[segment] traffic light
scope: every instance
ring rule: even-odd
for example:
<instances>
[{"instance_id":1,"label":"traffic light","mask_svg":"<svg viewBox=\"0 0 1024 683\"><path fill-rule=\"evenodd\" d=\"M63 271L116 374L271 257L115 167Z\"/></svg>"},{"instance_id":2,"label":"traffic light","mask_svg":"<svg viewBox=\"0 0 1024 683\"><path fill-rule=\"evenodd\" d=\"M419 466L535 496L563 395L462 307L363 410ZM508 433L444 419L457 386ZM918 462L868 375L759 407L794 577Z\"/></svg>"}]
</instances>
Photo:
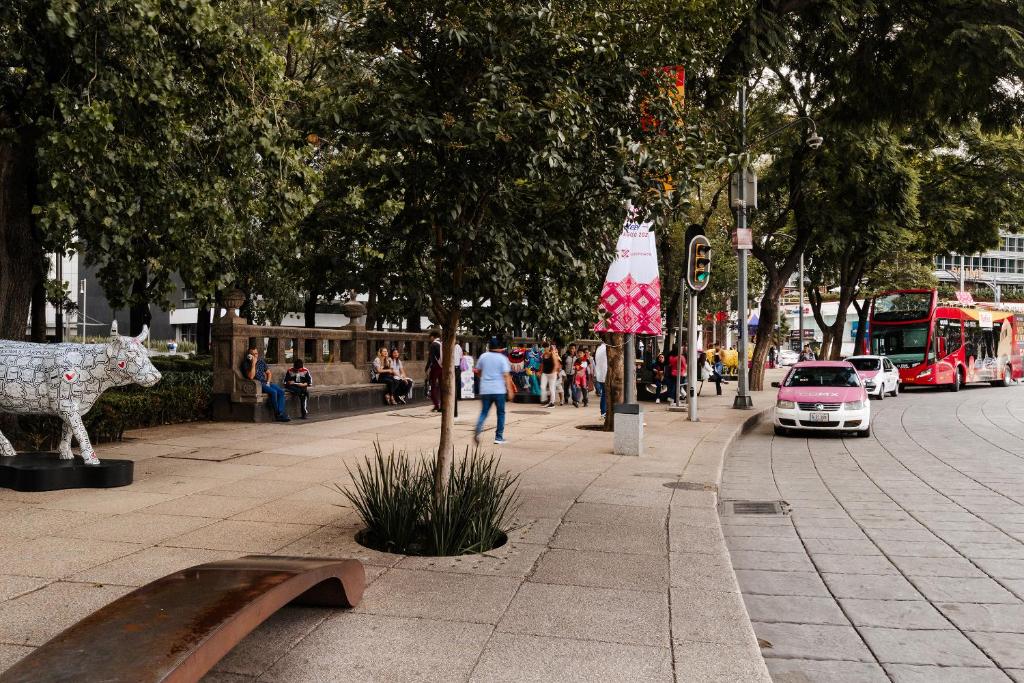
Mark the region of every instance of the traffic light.
<instances>
[{"instance_id":1,"label":"traffic light","mask_svg":"<svg viewBox=\"0 0 1024 683\"><path fill-rule=\"evenodd\" d=\"M702 291L709 285L711 269L711 247L708 238L703 235L695 235L688 244L687 277L687 283L690 289L696 292Z\"/></svg>"}]
</instances>

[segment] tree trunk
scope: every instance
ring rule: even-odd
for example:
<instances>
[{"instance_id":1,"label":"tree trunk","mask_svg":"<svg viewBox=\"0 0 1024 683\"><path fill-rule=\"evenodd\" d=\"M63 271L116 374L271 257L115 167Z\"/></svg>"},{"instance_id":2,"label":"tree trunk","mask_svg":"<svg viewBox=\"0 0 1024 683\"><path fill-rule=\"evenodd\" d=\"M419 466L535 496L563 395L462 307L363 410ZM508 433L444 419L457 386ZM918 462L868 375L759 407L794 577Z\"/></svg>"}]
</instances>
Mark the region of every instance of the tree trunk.
<instances>
[{"instance_id":1,"label":"tree trunk","mask_svg":"<svg viewBox=\"0 0 1024 683\"><path fill-rule=\"evenodd\" d=\"M31 341L38 343L45 343L47 339L46 308L46 296L45 281L42 277L38 277L39 270L37 270L37 277L31 291ZM22 328L21 339L24 335L24 322Z\"/></svg>"},{"instance_id":2,"label":"tree trunk","mask_svg":"<svg viewBox=\"0 0 1024 683\"><path fill-rule=\"evenodd\" d=\"M31 211L34 192L32 171L33 151L29 145L23 144L0 143L0 339L24 340L29 317L34 287L42 285L37 264L43 257L42 247L34 233ZM0 114L0 127L6 127L11 123Z\"/></svg>"},{"instance_id":3,"label":"tree trunk","mask_svg":"<svg viewBox=\"0 0 1024 683\"><path fill-rule=\"evenodd\" d=\"M197 355L206 355L210 353L211 331L212 326L209 306L204 303L199 306L197 313L196 336L196 351ZM217 311L219 307L214 303L214 310Z\"/></svg>"},{"instance_id":4,"label":"tree trunk","mask_svg":"<svg viewBox=\"0 0 1024 683\"><path fill-rule=\"evenodd\" d=\"M142 274L134 280L132 287L132 302L129 315L129 335L134 336L141 334L143 327L151 324L152 317L149 306L148 282L146 273L144 269Z\"/></svg>"},{"instance_id":5,"label":"tree trunk","mask_svg":"<svg viewBox=\"0 0 1024 683\"><path fill-rule=\"evenodd\" d=\"M443 497L452 466L454 454L453 434L454 420L454 384L450 379L453 375L454 349L460 316L460 310L449 311L441 326L442 356L442 381L440 382L442 411L440 436L437 454L437 467L435 471L434 494L435 500L439 501Z\"/></svg>"},{"instance_id":6,"label":"tree trunk","mask_svg":"<svg viewBox=\"0 0 1024 683\"><path fill-rule=\"evenodd\" d=\"M412 333L417 333L422 332L421 315L418 310L410 310L407 315L406 327L406 331Z\"/></svg>"},{"instance_id":7,"label":"tree trunk","mask_svg":"<svg viewBox=\"0 0 1024 683\"><path fill-rule=\"evenodd\" d=\"M309 328L316 328L316 323L317 305L319 298L319 293L315 290L310 292L304 303L304 327Z\"/></svg>"},{"instance_id":8,"label":"tree trunk","mask_svg":"<svg viewBox=\"0 0 1024 683\"><path fill-rule=\"evenodd\" d=\"M624 400L624 351L625 335L616 333L609 335L607 346L608 373L606 379L607 402L606 406L605 431L614 431L615 406L622 404Z\"/></svg>"},{"instance_id":9,"label":"tree trunk","mask_svg":"<svg viewBox=\"0 0 1024 683\"><path fill-rule=\"evenodd\" d=\"M858 315L858 329L855 341L854 354L860 354L865 352L866 329L869 307L869 303L866 299L863 304L859 304L855 299L854 305Z\"/></svg>"}]
</instances>

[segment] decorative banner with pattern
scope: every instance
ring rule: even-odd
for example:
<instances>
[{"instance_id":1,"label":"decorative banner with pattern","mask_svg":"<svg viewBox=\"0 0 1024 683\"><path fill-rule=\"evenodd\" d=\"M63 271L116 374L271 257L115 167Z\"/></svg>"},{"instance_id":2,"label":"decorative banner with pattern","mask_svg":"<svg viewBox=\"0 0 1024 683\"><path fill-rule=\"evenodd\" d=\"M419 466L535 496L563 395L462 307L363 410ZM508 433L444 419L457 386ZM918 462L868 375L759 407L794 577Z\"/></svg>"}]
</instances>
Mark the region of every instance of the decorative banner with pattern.
<instances>
[{"instance_id":1,"label":"decorative banner with pattern","mask_svg":"<svg viewBox=\"0 0 1024 683\"><path fill-rule=\"evenodd\" d=\"M610 267L602 291L598 308L601 319L595 326L594 331L661 336L662 331L660 297L660 282L653 222L641 222L640 211L630 205L627 209L627 217L617 243L615 258Z\"/></svg>"}]
</instances>

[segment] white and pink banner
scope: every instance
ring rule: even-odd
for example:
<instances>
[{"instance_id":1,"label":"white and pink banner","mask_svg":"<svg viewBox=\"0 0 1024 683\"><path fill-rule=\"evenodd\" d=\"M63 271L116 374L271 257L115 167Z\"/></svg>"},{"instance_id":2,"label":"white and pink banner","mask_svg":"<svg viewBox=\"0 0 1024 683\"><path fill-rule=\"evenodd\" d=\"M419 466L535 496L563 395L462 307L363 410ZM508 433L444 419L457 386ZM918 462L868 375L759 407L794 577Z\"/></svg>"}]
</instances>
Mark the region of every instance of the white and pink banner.
<instances>
[{"instance_id":1,"label":"white and pink banner","mask_svg":"<svg viewBox=\"0 0 1024 683\"><path fill-rule=\"evenodd\" d=\"M594 331L650 335L661 335L660 281L653 221L641 222L640 211L630 205L627 209L627 217L617 243L615 259L610 266L601 294L599 308L601 318Z\"/></svg>"}]
</instances>

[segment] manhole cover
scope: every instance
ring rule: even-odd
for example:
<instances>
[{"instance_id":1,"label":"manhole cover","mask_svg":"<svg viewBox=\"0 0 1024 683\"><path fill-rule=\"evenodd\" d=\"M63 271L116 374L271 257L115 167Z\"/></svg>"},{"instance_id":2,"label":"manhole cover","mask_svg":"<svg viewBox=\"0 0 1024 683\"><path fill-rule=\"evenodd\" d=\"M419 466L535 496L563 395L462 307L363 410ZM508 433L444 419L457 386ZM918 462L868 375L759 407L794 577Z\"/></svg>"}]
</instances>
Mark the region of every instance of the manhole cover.
<instances>
[{"instance_id":1,"label":"manhole cover","mask_svg":"<svg viewBox=\"0 0 1024 683\"><path fill-rule=\"evenodd\" d=\"M662 485L665 487L671 489L684 490L711 491L718 491L718 486L712 483L692 482L669 482Z\"/></svg>"},{"instance_id":2,"label":"manhole cover","mask_svg":"<svg viewBox=\"0 0 1024 683\"><path fill-rule=\"evenodd\" d=\"M731 501L733 514L738 515L780 515L784 513L783 507L779 501Z\"/></svg>"}]
</instances>

